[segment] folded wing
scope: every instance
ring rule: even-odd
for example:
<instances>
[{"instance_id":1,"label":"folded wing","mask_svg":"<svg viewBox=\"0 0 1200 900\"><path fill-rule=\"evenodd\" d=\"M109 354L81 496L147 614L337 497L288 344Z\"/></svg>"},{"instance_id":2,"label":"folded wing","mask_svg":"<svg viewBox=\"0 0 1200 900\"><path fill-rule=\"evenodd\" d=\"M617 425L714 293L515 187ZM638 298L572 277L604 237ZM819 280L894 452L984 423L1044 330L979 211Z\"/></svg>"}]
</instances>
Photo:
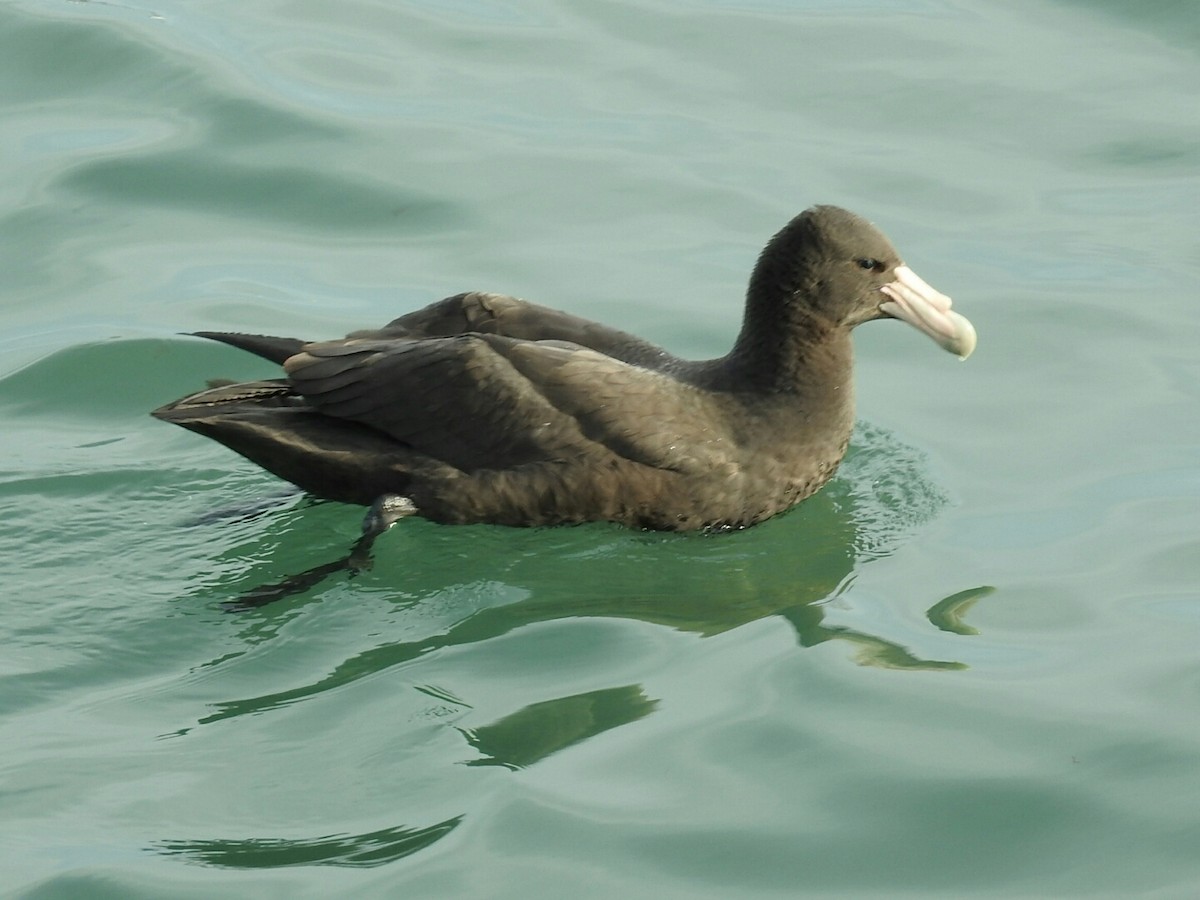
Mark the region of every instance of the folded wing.
<instances>
[{"instance_id":1,"label":"folded wing","mask_svg":"<svg viewBox=\"0 0 1200 900\"><path fill-rule=\"evenodd\" d=\"M711 397L683 382L569 342L521 340L499 335L472 333L420 340L366 336L309 345L286 361L285 369L295 390L322 414L368 425L419 452L466 471L511 468L533 462L572 461L587 455L604 454L663 469L689 472L733 465L735 447L713 413Z\"/></svg>"}]
</instances>

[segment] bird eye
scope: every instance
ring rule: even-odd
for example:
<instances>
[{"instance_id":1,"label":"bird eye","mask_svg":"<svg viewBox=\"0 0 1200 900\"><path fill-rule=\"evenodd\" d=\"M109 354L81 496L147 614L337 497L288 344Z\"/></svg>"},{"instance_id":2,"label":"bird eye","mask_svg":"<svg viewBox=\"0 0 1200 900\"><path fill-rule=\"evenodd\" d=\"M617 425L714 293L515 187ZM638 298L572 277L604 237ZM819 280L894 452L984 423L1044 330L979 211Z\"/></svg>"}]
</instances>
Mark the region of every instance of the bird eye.
<instances>
[{"instance_id":1,"label":"bird eye","mask_svg":"<svg viewBox=\"0 0 1200 900\"><path fill-rule=\"evenodd\" d=\"M873 270L880 271L883 267L879 261L873 258L860 258L855 261L861 269L868 270Z\"/></svg>"}]
</instances>

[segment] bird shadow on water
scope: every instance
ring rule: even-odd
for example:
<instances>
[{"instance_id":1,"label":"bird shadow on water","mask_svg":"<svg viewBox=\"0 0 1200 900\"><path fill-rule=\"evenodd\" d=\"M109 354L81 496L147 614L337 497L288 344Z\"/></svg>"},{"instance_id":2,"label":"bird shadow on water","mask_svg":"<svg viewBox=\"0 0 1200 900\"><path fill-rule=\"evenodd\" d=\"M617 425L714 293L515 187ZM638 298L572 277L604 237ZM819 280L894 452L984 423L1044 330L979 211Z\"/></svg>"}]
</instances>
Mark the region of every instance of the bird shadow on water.
<instances>
[{"instance_id":1,"label":"bird shadow on water","mask_svg":"<svg viewBox=\"0 0 1200 900\"><path fill-rule=\"evenodd\" d=\"M638 532L607 525L527 530L480 526L440 526L406 519L387 534L380 554L375 536L360 537L346 554L293 575L244 590L221 607L248 620L244 638L265 641L278 629L278 611L316 601L312 589L341 572L350 580L373 569L372 589L388 584L397 600L417 606L423 598L467 585L506 585L520 599L494 602L425 637L377 645L349 659L316 682L284 692L216 705L201 724L287 705L440 649L486 641L529 625L567 618L625 618L710 637L774 614L790 622L804 648L839 639L856 645L859 663L884 667L927 670L962 669L961 662L920 658L895 642L845 626L825 624L824 603L846 592L858 567L889 554L948 503L947 495L928 479L923 455L884 430L861 422L842 471L825 489L789 513L749 530L724 534L670 534ZM963 590L932 605L929 621L943 632L961 635L976 633L960 619L991 587ZM395 551L407 528L417 529L421 552Z\"/></svg>"},{"instance_id":2,"label":"bird shadow on water","mask_svg":"<svg viewBox=\"0 0 1200 900\"><path fill-rule=\"evenodd\" d=\"M470 585L489 586L502 596L418 637L378 644L349 657L312 682L274 693L216 703L196 724L201 726L285 707L332 691L442 649L484 642L537 623L587 617L633 619L704 636L719 634L771 615L788 621L803 648L837 640L853 644L860 664L912 671L965 669L963 662L922 658L895 641L826 621L826 602L845 594L858 567L889 554L948 503L948 497L929 480L923 455L884 430L860 422L852 450L836 480L796 510L742 533L708 535L676 535L636 532L605 525L525 531L481 526L441 527L422 522L403 522L376 544L376 568L368 572L372 539L360 539L347 555L267 585L246 590L224 606L245 622L244 639L266 641L296 607L319 601L312 590L331 577L359 573L364 585L402 584L400 601L417 609L423 599ZM464 764L520 770L578 743L651 714L658 704L638 685L622 684L532 703L487 724L458 730L478 755ZM427 847L457 827L462 815L430 826L290 841L274 838L159 842L152 850L213 866L378 865ZM973 634L961 618L991 587L963 590L934 604L927 614L932 625L951 635ZM428 686L414 686L442 704L463 710L470 703ZM396 544L419 543L421 553L405 554Z\"/></svg>"},{"instance_id":3,"label":"bird shadow on water","mask_svg":"<svg viewBox=\"0 0 1200 900\"><path fill-rule=\"evenodd\" d=\"M464 820L460 815L424 828L394 827L361 834L335 834L306 839L260 838L256 839L166 840L159 842L149 849L166 856L180 856L191 862L223 868L244 869L263 869L315 865L363 868L384 865L422 850L449 834Z\"/></svg>"}]
</instances>

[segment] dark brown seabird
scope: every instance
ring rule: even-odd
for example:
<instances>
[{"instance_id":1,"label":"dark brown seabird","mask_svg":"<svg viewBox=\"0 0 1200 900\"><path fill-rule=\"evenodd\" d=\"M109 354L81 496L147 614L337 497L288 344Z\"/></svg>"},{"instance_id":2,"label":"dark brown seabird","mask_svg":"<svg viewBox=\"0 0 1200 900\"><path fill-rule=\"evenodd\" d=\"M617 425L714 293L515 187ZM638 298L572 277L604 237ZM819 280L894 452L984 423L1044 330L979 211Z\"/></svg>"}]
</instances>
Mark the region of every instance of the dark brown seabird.
<instances>
[{"instance_id":1,"label":"dark brown seabird","mask_svg":"<svg viewBox=\"0 0 1200 900\"><path fill-rule=\"evenodd\" d=\"M287 377L211 388L155 410L153 415L214 439L317 497L372 506L365 528L376 532L407 514L442 522L534 526L606 520L637 528L684 530L746 527L804 501L830 479L846 451L854 422L851 329L864 322L890 316L907 322L962 359L972 352L976 339L972 325L904 263L888 239L866 220L835 206L817 206L798 215L766 244L751 276L741 332L726 357L689 362L628 333L508 296L477 292L456 295L396 319L381 329L321 343L258 335L199 332L282 365Z\"/></svg>"}]
</instances>

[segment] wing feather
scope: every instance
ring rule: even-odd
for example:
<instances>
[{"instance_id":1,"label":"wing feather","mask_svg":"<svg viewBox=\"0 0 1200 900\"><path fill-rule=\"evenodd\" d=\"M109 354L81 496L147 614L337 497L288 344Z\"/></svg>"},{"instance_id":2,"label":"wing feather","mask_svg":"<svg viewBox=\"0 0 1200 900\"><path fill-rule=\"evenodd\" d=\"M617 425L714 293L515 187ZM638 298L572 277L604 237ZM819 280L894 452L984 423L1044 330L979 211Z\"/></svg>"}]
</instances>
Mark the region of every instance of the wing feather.
<instances>
[{"instance_id":1,"label":"wing feather","mask_svg":"<svg viewBox=\"0 0 1200 900\"><path fill-rule=\"evenodd\" d=\"M737 452L734 437L711 395L665 374L636 366L628 365L597 352L581 349L569 354L556 354L535 349L537 345L515 344L511 355L515 366L538 385L550 402L578 422L582 432L621 456L659 468L699 474L718 470L730 472L736 467Z\"/></svg>"},{"instance_id":2,"label":"wing feather","mask_svg":"<svg viewBox=\"0 0 1200 900\"><path fill-rule=\"evenodd\" d=\"M378 330L354 332L349 338L404 338L413 340L470 333L497 335L527 341L557 341L588 348L631 364L658 369L678 363L676 358L660 347L632 334L601 323L507 295L477 291L455 295L399 317Z\"/></svg>"},{"instance_id":3,"label":"wing feather","mask_svg":"<svg viewBox=\"0 0 1200 900\"><path fill-rule=\"evenodd\" d=\"M586 442L575 423L545 400L510 364L475 334L423 340L399 339L359 339L310 345L284 364L293 387L324 414L368 425L425 454L464 470L511 467L535 460L580 454Z\"/></svg>"},{"instance_id":4,"label":"wing feather","mask_svg":"<svg viewBox=\"0 0 1200 900\"><path fill-rule=\"evenodd\" d=\"M490 334L470 334L428 339L364 337L308 345L284 364L293 387L324 414L366 424L425 454L465 470L512 468L529 462L571 458L604 451L644 465L676 471L701 473L736 468L736 448L710 395L670 376L561 340L531 341Z\"/></svg>"}]
</instances>

